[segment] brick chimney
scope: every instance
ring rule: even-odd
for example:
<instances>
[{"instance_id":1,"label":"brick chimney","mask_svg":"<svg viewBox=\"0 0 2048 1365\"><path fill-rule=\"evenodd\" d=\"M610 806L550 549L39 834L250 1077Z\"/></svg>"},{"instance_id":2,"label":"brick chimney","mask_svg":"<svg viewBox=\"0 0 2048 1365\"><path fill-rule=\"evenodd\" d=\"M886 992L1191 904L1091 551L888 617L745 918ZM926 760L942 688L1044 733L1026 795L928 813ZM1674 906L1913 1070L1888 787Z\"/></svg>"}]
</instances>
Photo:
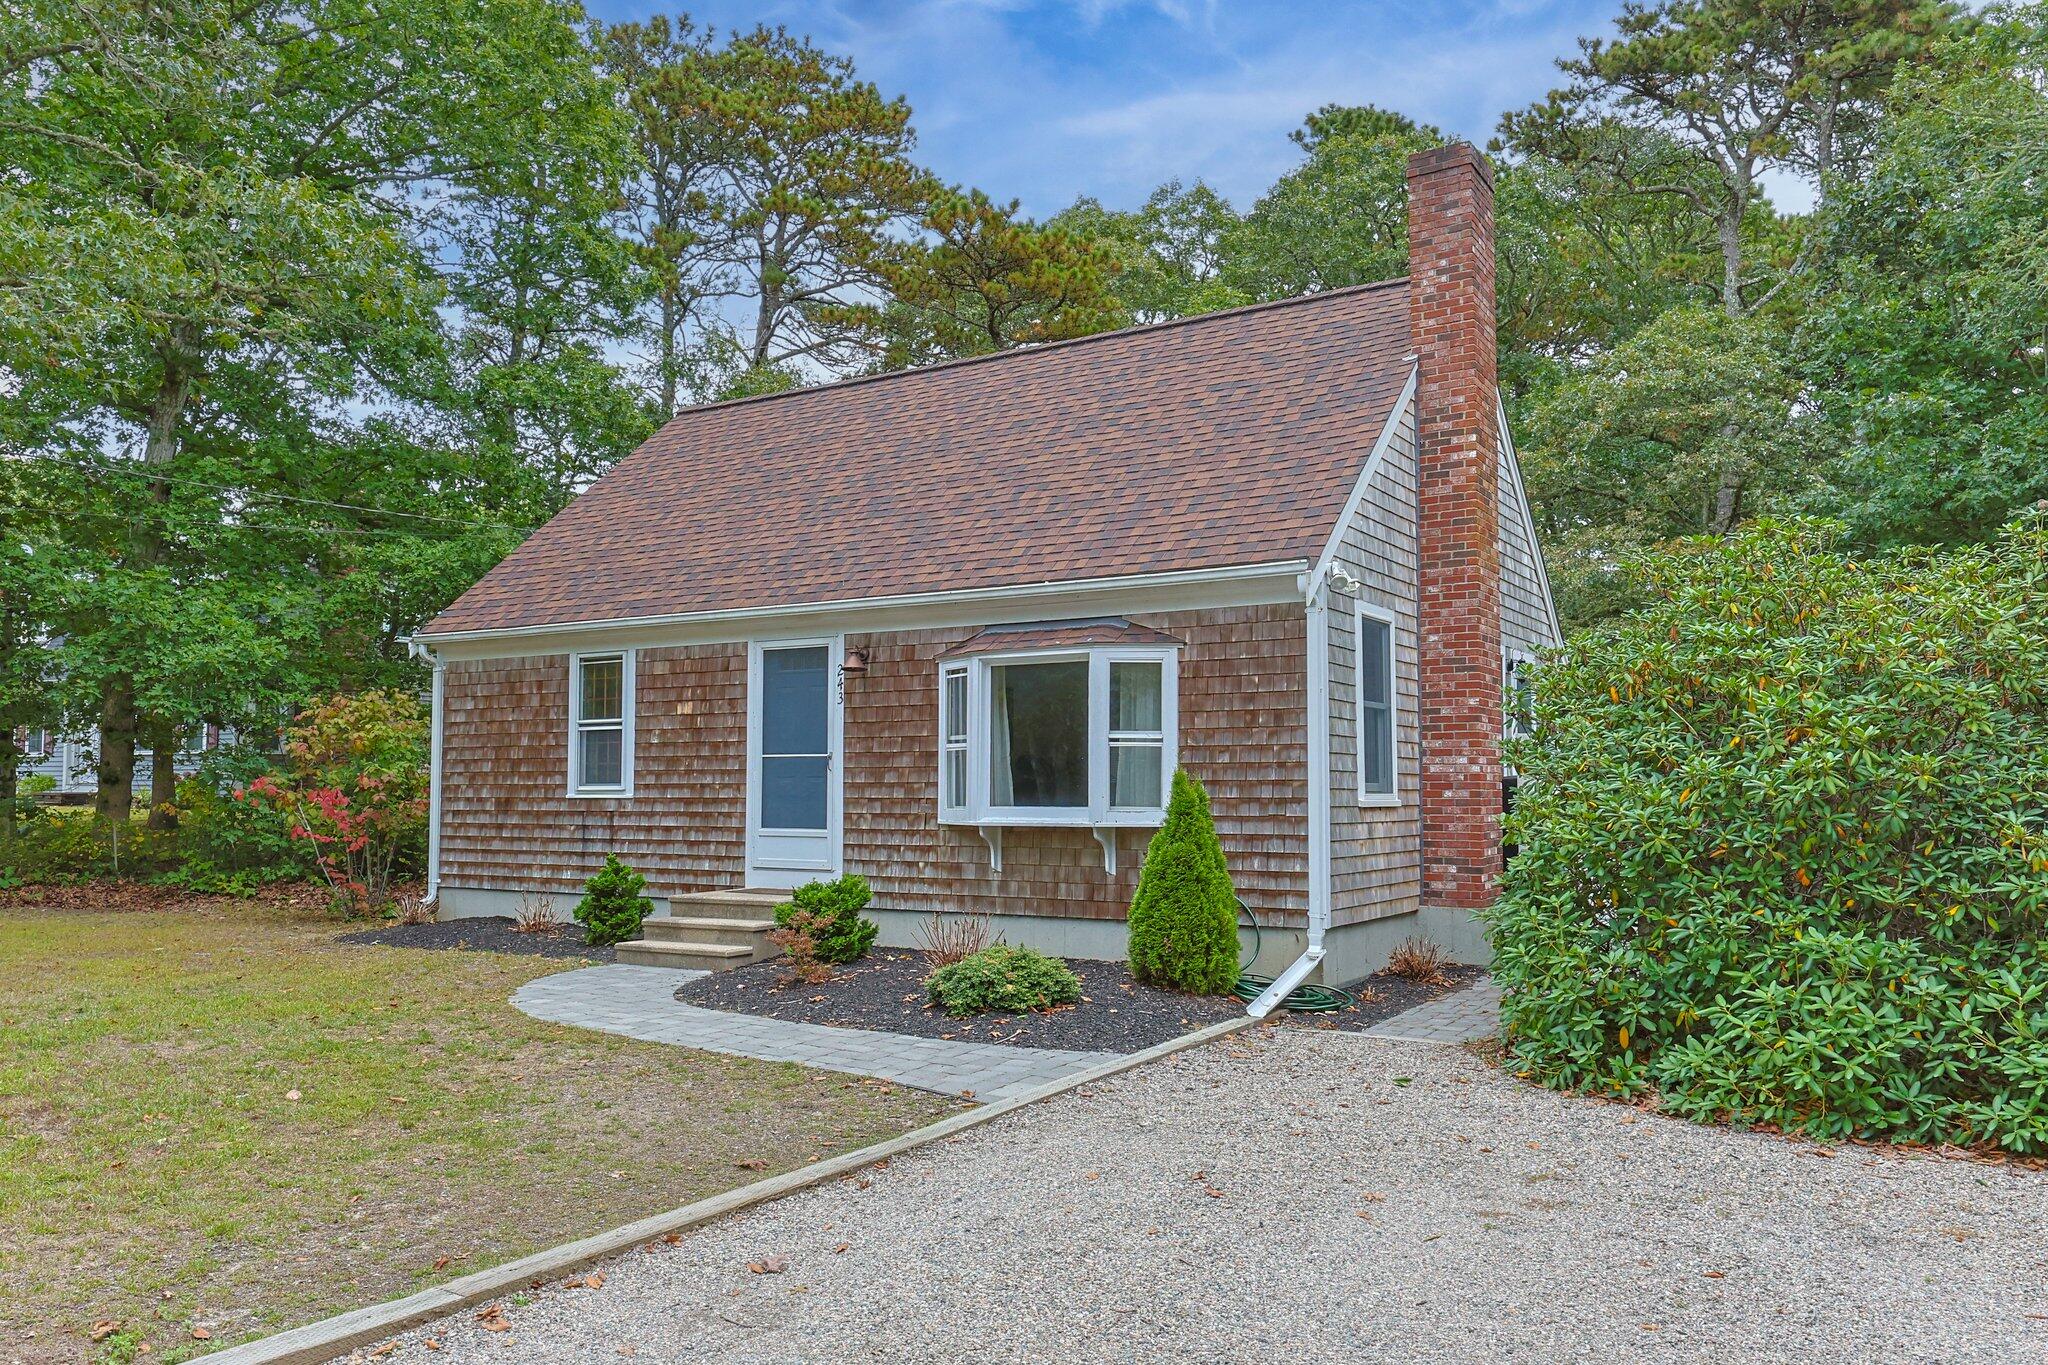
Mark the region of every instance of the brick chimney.
<instances>
[{"instance_id":1,"label":"brick chimney","mask_svg":"<svg viewBox=\"0 0 2048 1365\"><path fill-rule=\"evenodd\" d=\"M1503 699L1501 649L1494 218L1492 169L1471 145L1454 144L1412 156L1408 163L1410 323L1417 360L1421 784L1425 905L1472 910L1493 901L1502 864L1501 839Z\"/></svg>"}]
</instances>

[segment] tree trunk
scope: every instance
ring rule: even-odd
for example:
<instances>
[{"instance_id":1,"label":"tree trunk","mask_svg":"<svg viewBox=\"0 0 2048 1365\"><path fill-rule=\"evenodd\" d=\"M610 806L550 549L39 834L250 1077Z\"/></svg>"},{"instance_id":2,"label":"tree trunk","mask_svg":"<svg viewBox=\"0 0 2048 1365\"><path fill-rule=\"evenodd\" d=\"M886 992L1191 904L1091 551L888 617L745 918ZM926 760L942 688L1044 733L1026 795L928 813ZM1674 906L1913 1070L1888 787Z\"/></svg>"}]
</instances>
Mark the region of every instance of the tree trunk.
<instances>
[{"instance_id":1,"label":"tree trunk","mask_svg":"<svg viewBox=\"0 0 2048 1365\"><path fill-rule=\"evenodd\" d=\"M1743 485L1740 473L1723 470L1715 494L1710 528L1713 534L1723 536L1729 534L1740 520Z\"/></svg>"},{"instance_id":2,"label":"tree trunk","mask_svg":"<svg viewBox=\"0 0 2048 1365\"><path fill-rule=\"evenodd\" d=\"M96 761L97 786L95 800L95 816L103 822L116 825L126 822L131 816L138 719L130 680L125 674L110 679L102 693Z\"/></svg>"},{"instance_id":3,"label":"tree trunk","mask_svg":"<svg viewBox=\"0 0 2048 1365\"><path fill-rule=\"evenodd\" d=\"M133 802L133 775L137 735L141 722L134 700L135 680L125 669L109 676L102 693L95 814L102 822L127 821ZM147 436L143 457L144 469L160 472L171 463L178 449L180 421L193 393L199 369L199 330L188 324L178 324L160 348L162 371L159 388L147 407ZM170 484L159 477L151 482L151 501L130 527L129 566L145 570L160 563L166 552L156 513L170 500Z\"/></svg>"},{"instance_id":4,"label":"tree trunk","mask_svg":"<svg viewBox=\"0 0 2048 1365\"><path fill-rule=\"evenodd\" d=\"M680 312L676 289L665 285L660 294L660 354L661 418L664 423L676 414L678 394L677 371L677 356L679 351Z\"/></svg>"},{"instance_id":5,"label":"tree trunk","mask_svg":"<svg viewBox=\"0 0 2048 1365\"><path fill-rule=\"evenodd\" d=\"M177 777L175 765L176 751L175 743L168 739L159 739L152 743L152 765L150 809L147 820L149 828L156 830L174 830L177 826L175 800Z\"/></svg>"},{"instance_id":6,"label":"tree trunk","mask_svg":"<svg viewBox=\"0 0 2048 1365\"><path fill-rule=\"evenodd\" d=\"M16 834L16 804L19 798L19 771L24 755L11 728L0 727L0 850L11 846Z\"/></svg>"}]
</instances>

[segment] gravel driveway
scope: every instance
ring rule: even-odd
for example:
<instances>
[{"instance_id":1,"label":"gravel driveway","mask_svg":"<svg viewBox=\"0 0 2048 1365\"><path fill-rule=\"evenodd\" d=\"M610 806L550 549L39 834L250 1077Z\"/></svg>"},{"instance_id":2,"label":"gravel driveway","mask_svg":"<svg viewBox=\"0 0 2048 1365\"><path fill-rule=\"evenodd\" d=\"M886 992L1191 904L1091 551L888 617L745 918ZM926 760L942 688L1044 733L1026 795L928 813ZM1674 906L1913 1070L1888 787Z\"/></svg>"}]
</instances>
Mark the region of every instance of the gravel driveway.
<instances>
[{"instance_id":1,"label":"gravel driveway","mask_svg":"<svg viewBox=\"0 0 2048 1365\"><path fill-rule=\"evenodd\" d=\"M802 1361L1186 1361L1558 1359L1562 1358L2040 1360L2048 1348L2048 1176L1959 1161L1915 1160L1711 1130L1529 1088L1452 1049L1287 1028L1237 1036L1027 1110L853 1180L803 1193L605 1266L601 1288L548 1289L503 1305L507 1330L486 1332L469 1312L407 1335L390 1359L437 1362ZM788 1260L780 1273L750 1272L771 1257Z\"/></svg>"}]
</instances>

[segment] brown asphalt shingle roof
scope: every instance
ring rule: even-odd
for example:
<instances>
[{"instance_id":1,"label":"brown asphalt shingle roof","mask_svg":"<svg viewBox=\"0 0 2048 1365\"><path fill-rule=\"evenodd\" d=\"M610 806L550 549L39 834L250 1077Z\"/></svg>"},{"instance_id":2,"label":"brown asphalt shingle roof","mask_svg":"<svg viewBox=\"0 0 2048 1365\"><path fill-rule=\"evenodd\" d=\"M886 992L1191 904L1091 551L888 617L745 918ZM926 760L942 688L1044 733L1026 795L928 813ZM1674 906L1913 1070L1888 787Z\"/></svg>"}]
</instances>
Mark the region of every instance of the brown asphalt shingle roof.
<instances>
[{"instance_id":1,"label":"brown asphalt shingle roof","mask_svg":"<svg viewBox=\"0 0 2048 1365\"><path fill-rule=\"evenodd\" d=\"M425 635L782 606L1311 559L1320 552L1411 368L1406 281L1397 280L960 362L683 411L426 626Z\"/></svg>"}]
</instances>

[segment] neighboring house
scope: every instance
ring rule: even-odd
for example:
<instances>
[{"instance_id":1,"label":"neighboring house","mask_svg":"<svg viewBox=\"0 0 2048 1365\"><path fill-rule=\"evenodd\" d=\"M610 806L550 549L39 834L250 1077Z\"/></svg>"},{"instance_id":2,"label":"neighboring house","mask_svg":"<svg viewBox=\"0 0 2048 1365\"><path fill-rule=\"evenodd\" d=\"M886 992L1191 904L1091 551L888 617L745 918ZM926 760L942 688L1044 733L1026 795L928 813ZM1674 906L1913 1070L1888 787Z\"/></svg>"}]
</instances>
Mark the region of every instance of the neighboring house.
<instances>
[{"instance_id":1,"label":"neighboring house","mask_svg":"<svg viewBox=\"0 0 2048 1365\"><path fill-rule=\"evenodd\" d=\"M96 756L98 740L96 728L77 735L63 735L47 729L29 729L17 732L17 741L22 744L25 757L18 777L44 776L53 780L52 794L61 797L91 796L97 789ZM180 777L194 773L205 753L223 742L221 729L211 725L175 754L173 768ZM134 789L140 798L148 796L153 770L153 756L139 751L135 758Z\"/></svg>"},{"instance_id":2,"label":"neighboring house","mask_svg":"<svg viewBox=\"0 0 2048 1365\"><path fill-rule=\"evenodd\" d=\"M774 898L730 895L852 871L869 880L884 944L912 945L930 915L991 911L1004 938L1082 957L1122 956L1125 913L1174 767L1202 779L1239 894L1265 927L1265 968L1349 980L1416 933L1483 961L1472 911L1492 897L1501 860L1503 700L1511 669L1558 639L1557 622L1496 390L1491 173L1461 145L1410 162L1410 278L683 412L429 624L415 641L435 662L436 779L429 890L444 917L505 913L537 893L563 911L607 852L640 868L674 915L625 958L713 965L754 956L722 920L760 916Z\"/></svg>"}]
</instances>

